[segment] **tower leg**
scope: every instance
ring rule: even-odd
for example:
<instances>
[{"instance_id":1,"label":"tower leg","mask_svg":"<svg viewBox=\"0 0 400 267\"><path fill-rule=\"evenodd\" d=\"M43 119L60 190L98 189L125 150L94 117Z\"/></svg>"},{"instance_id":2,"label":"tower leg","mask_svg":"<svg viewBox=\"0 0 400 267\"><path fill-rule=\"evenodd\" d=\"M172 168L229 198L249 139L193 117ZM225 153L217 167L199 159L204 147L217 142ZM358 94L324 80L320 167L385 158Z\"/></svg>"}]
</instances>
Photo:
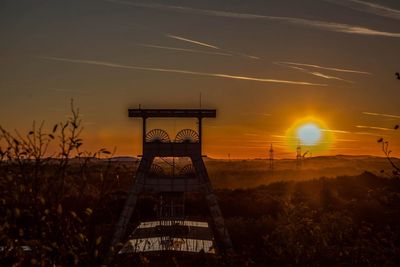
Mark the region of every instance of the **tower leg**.
<instances>
[{"instance_id":1,"label":"tower leg","mask_svg":"<svg viewBox=\"0 0 400 267\"><path fill-rule=\"evenodd\" d=\"M203 160L200 156L199 158L192 158L192 160L194 167L202 185L202 189L205 194L206 199L214 225L219 236L219 237L223 243L224 249L229 252L233 249L232 243L228 232L225 226L224 220L218 203L216 195L214 194L212 186Z\"/></svg>"},{"instance_id":2,"label":"tower leg","mask_svg":"<svg viewBox=\"0 0 400 267\"><path fill-rule=\"evenodd\" d=\"M112 239L111 245L114 246L122 239L126 231L127 227L132 215L136 205L138 197L142 190L144 185L145 177L148 173L154 158L147 158L143 157L141 160L136 173L136 177L135 182L130 192L126 201L118 222L115 229L114 235Z\"/></svg>"}]
</instances>

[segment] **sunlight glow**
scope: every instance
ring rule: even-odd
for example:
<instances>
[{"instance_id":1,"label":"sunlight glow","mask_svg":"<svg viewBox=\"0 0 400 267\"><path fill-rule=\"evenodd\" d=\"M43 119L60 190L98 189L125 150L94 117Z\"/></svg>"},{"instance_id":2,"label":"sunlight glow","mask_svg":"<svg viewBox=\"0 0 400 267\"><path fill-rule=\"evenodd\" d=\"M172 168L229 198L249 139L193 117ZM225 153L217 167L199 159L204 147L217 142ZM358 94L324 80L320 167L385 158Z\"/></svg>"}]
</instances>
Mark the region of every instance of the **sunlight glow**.
<instances>
[{"instance_id":1,"label":"sunlight glow","mask_svg":"<svg viewBox=\"0 0 400 267\"><path fill-rule=\"evenodd\" d=\"M315 153L320 152L324 152L329 150L333 142L333 135L325 123L325 122L318 118L311 116L297 120L293 123L291 127L287 130L285 134L286 142L288 146L291 151L296 151L297 147L300 146L306 151L314 152Z\"/></svg>"},{"instance_id":2,"label":"sunlight glow","mask_svg":"<svg viewBox=\"0 0 400 267\"><path fill-rule=\"evenodd\" d=\"M302 144L309 146L313 146L317 144L321 138L321 130L319 127L312 123L307 123L307 124L300 126L297 130L297 135L300 140Z\"/></svg>"}]
</instances>

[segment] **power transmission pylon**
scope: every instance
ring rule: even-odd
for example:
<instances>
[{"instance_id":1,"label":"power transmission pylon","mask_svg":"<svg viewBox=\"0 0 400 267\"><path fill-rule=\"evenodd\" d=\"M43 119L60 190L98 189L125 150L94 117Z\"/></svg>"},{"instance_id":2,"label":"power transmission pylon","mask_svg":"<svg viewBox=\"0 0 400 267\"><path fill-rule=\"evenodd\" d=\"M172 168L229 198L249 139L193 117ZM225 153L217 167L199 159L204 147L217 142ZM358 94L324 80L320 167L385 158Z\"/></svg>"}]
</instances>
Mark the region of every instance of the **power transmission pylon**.
<instances>
[{"instance_id":1,"label":"power transmission pylon","mask_svg":"<svg viewBox=\"0 0 400 267\"><path fill-rule=\"evenodd\" d=\"M269 151L269 167L272 171L274 167L274 153L273 146L271 143Z\"/></svg>"},{"instance_id":2,"label":"power transmission pylon","mask_svg":"<svg viewBox=\"0 0 400 267\"><path fill-rule=\"evenodd\" d=\"M301 146L299 143L296 149L297 154L296 155L296 165L298 168L301 167L302 161L302 159Z\"/></svg>"}]
</instances>

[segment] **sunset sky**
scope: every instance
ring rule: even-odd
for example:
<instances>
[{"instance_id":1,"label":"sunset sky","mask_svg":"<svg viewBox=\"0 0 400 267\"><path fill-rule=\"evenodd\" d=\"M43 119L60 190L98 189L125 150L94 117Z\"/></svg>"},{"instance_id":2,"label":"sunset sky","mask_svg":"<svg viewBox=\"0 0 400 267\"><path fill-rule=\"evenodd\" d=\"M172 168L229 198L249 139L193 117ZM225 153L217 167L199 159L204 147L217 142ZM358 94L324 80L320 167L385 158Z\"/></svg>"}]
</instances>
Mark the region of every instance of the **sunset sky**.
<instances>
[{"instance_id":1,"label":"sunset sky","mask_svg":"<svg viewBox=\"0 0 400 267\"><path fill-rule=\"evenodd\" d=\"M217 108L217 118L204 120L204 153L212 157L226 158L229 153L232 158L266 157L271 143L278 158L295 157L298 140L289 134L308 122L317 124L322 135L317 146L306 147L313 155L360 154L383 155L376 140L381 136L389 141L395 155L400 156L400 132L393 130L393 126L400 122L400 82L393 73L400 71L400 1L348 0L262 0L186 1L84 0L2 0L0 4L0 125L10 130L17 129L23 131L29 128L33 121L45 120L50 129L56 121L66 120L69 110L69 102L72 97L83 115L85 148L89 150L117 147L117 155L140 155L140 122L127 117L127 108L148 108L198 108L201 93L203 108ZM182 127L195 127L193 122L181 124L176 119L161 123L169 130L171 138ZM156 128L156 120L149 123Z\"/></svg>"}]
</instances>

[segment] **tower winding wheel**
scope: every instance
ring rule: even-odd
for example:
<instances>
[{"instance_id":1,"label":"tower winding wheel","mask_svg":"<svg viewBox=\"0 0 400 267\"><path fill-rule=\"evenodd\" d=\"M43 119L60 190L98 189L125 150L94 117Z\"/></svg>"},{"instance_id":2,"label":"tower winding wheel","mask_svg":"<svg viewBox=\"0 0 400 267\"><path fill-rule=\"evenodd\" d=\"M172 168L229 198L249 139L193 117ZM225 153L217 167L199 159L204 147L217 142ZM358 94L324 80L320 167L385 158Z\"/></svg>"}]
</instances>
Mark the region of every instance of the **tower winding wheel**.
<instances>
[{"instance_id":1,"label":"tower winding wheel","mask_svg":"<svg viewBox=\"0 0 400 267\"><path fill-rule=\"evenodd\" d=\"M146 142L156 142L163 143L170 142L170 140L169 136L167 132L161 129L153 129L146 134Z\"/></svg>"},{"instance_id":2,"label":"tower winding wheel","mask_svg":"<svg viewBox=\"0 0 400 267\"><path fill-rule=\"evenodd\" d=\"M175 142L184 143L198 143L199 141L199 136L197 132L191 129L183 129L177 133L175 140Z\"/></svg>"}]
</instances>

